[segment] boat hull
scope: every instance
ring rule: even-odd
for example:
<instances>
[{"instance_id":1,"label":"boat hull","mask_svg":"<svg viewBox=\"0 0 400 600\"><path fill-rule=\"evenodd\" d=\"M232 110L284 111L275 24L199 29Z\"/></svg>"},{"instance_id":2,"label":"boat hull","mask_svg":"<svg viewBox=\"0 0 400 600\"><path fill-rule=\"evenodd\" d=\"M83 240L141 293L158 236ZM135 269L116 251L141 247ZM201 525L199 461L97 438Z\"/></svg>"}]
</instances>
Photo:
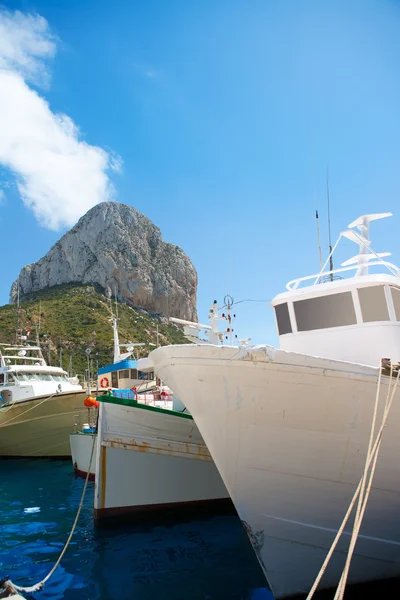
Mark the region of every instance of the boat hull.
<instances>
[{"instance_id":1,"label":"boat hull","mask_svg":"<svg viewBox=\"0 0 400 600\"><path fill-rule=\"evenodd\" d=\"M80 415L78 421L88 412L83 403L87 393L81 392L56 394L48 399L42 398L20 402L8 407L0 408L0 457L71 457L69 437L76 421L76 415Z\"/></svg>"},{"instance_id":2,"label":"boat hull","mask_svg":"<svg viewBox=\"0 0 400 600\"><path fill-rule=\"evenodd\" d=\"M332 543L363 472L376 393L377 369L289 353L268 347L242 348L191 345L160 348L150 353L156 372L182 400L192 414L216 464L247 532L275 597L282 598L308 593ZM384 433L373 487L349 575L349 584L400 576L400 524L398 517L400 506L400 438L398 432L400 420L400 385ZM350 522L322 581L321 587L329 588L337 585L345 561L351 527ZM389 379L384 377L381 396L386 396ZM383 398L378 414L381 421Z\"/></svg>"},{"instance_id":3,"label":"boat hull","mask_svg":"<svg viewBox=\"0 0 400 600\"><path fill-rule=\"evenodd\" d=\"M98 522L103 518L163 510L170 508L178 509L185 506L225 501L232 511L232 505L226 489L194 422L189 416L139 404L134 407L101 403L99 414L95 501L95 517Z\"/></svg>"},{"instance_id":4,"label":"boat hull","mask_svg":"<svg viewBox=\"0 0 400 600\"><path fill-rule=\"evenodd\" d=\"M72 461L75 473L80 476L85 477L87 476L89 465L90 463L90 470L89 479L93 480L95 477L95 470L97 451L97 434L91 433L70 433L70 445ZM93 454L92 456L92 449L94 443Z\"/></svg>"}]
</instances>

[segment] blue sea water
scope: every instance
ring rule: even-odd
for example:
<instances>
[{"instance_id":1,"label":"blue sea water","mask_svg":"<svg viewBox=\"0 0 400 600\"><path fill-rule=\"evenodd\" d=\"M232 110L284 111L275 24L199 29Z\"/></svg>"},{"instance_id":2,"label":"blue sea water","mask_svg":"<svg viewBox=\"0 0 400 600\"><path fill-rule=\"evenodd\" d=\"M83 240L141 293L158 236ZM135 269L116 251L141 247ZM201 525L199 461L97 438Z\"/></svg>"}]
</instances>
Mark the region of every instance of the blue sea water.
<instances>
[{"instance_id":1,"label":"blue sea water","mask_svg":"<svg viewBox=\"0 0 400 600\"><path fill-rule=\"evenodd\" d=\"M238 518L233 516L221 516L185 522L170 522L166 525L139 524L123 525L105 530L95 529L93 522L93 500L94 484L90 482L76 532L60 566L41 592L34 594L35 599L76 600L272 600L263 575ZM81 497L84 481L74 476L71 464L67 461L49 460L0 460L0 578L7 576L19 585L32 585L43 578L55 563L71 529Z\"/></svg>"}]
</instances>

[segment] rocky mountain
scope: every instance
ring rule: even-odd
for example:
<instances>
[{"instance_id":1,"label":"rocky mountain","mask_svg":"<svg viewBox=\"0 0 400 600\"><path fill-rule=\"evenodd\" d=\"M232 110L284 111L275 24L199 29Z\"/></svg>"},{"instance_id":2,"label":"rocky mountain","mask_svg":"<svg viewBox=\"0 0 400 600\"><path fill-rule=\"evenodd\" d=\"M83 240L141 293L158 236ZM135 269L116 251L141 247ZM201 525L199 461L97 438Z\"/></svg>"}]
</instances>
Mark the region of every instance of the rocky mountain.
<instances>
[{"instance_id":1,"label":"rocky mountain","mask_svg":"<svg viewBox=\"0 0 400 600\"><path fill-rule=\"evenodd\" d=\"M93 285L112 296L116 293L119 299L127 302L131 305L168 316L173 316L197 322L196 298L197 288L197 273L189 258L178 246L163 241L161 231L149 219L132 207L114 202L105 202L95 206L79 220L77 224L58 241L42 259L23 268L17 281L13 283L10 295L10 303L16 302L18 284L21 298L39 290L66 284L86 284Z\"/></svg>"}]
</instances>

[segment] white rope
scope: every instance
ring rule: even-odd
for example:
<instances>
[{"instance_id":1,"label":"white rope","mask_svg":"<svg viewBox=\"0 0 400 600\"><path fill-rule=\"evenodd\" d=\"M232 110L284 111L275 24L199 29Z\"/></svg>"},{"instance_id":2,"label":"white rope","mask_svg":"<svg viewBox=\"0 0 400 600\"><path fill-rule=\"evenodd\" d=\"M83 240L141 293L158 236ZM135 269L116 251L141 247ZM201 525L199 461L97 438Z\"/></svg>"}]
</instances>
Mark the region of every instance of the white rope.
<instances>
[{"instance_id":1,"label":"white rope","mask_svg":"<svg viewBox=\"0 0 400 600\"><path fill-rule=\"evenodd\" d=\"M388 416L395 394L400 374L399 369L395 384L391 391L391 376L388 390L382 422L373 446L370 450L369 456L367 455L365 468L363 474L340 527L322 566L306 599L311 600L323 576L339 540L342 534L359 495L362 487L365 474L374 460L373 469L371 472L373 477L380 446L383 430L386 425ZM360 514L359 525L357 535L359 530L369 496L369 492L372 486L372 479L371 476L368 482L366 496ZM381 374L382 368L379 373L376 398L375 401L374 416L371 428L371 432L373 432L374 422L379 398L381 378ZM342 588L342 577L338 585Z\"/></svg>"},{"instance_id":2,"label":"white rope","mask_svg":"<svg viewBox=\"0 0 400 600\"><path fill-rule=\"evenodd\" d=\"M382 438L383 430L382 427L377 436L377 447L370 472L366 491L364 496L365 484L367 480L371 456L371 447L372 435L371 435L369 448L363 475L363 484L360 491L359 501L353 526L353 530L349 546L348 553L342 575L337 588L334 600L342 600L344 595L349 571L352 558L355 548L365 511L368 502L374 476ZM394 397L399 379L400 371L398 371L395 384L394 385L392 395ZM385 405L385 413L388 409L389 387ZM392 380L393 367L391 367L390 376ZM376 418L376 410L373 417ZM375 423L373 419L373 428ZM371 434L373 433L371 427Z\"/></svg>"},{"instance_id":3,"label":"white rope","mask_svg":"<svg viewBox=\"0 0 400 600\"><path fill-rule=\"evenodd\" d=\"M13 417L5 422L0 424L0 428L5 426L12 421L20 417L30 411L35 409L42 404L56 395L57 395L57 392L56 392L41 401L23 412ZM19 402L15 402L16 405Z\"/></svg>"},{"instance_id":4,"label":"white rope","mask_svg":"<svg viewBox=\"0 0 400 600\"><path fill-rule=\"evenodd\" d=\"M92 462L96 440L98 436L93 436L93 441L90 458L88 469L83 490L82 495L76 516L70 533L62 551L58 559L53 567L46 577L36 584L34 586L26 587L17 586L17 585L11 582L14 587L18 592L27 593L33 593L38 591L43 588L44 584L48 581L55 571L59 565L67 549L76 528L83 504L84 499L89 479Z\"/></svg>"}]
</instances>

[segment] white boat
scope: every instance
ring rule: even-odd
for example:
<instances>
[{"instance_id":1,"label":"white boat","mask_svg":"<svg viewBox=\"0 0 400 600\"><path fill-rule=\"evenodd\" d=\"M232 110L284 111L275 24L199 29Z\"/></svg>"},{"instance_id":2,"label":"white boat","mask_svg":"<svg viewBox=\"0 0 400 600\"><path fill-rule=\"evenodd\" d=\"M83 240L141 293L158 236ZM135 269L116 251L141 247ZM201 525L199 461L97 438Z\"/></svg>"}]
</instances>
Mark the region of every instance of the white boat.
<instances>
[{"instance_id":1,"label":"white boat","mask_svg":"<svg viewBox=\"0 0 400 600\"><path fill-rule=\"evenodd\" d=\"M322 565L364 471L377 391L381 358L390 358L394 363L400 360L400 270L384 259L389 253L376 254L369 241L369 222L391 214L361 216L338 236L359 243L359 254L336 269L325 271L326 265L318 274L289 282L287 291L272 300L278 328L280 349L264 345L239 348L200 344L163 347L151 352L149 358L156 372L183 401L193 415L241 518L274 595L277 599L308 593ZM381 397L387 398L389 384L395 396L382 439L376 471L364 519L349 572L348 583L366 582L400 576L400 436L400 393L391 377L382 376ZM321 581L321 587L330 588L338 584L347 554L352 527L349 523ZM377 414L380 425L384 412L381 399Z\"/></svg>"},{"instance_id":2,"label":"white boat","mask_svg":"<svg viewBox=\"0 0 400 600\"><path fill-rule=\"evenodd\" d=\"M86 477L89 469L89 479L93 480L95 477L95 468L97 452L97 432L96 421L91 423L85 423L80 429L75 432L70 434L70 444L72 461L75 473L82 477Z\"/></svg>"},{"instance_id":3,"label":"white boat","mask_svg":"<svg viewBox=\"0 0 400 600\"><path fill-rule=\"evenodd\" d=\"M231 506L226 489L204 442L191 416L184 409L180 412L161 408L132 400L117 398L110 393L100 397L97 449L95 501L95 518L98 522L102 518L170 509L220 510Z\"/></svg>"},{"instance_id":4,"label":"white boat","mask_svg":"<svg viewBox=\"0 0 400 600\"><path fill-rule=\"evenodd\" d=\"M39 346L23 345L8 346L3 344L0 351L0 456L19 457L37 457L70 456L69 434L74 423L76 413L85 410L83 402L86 395L81 386L69 378L67 373L62 368L47 366Z\"/></svg>"},{"instance_id":5,"label":"white boat","mask_svg":"<svg viewBox=\"0 0 400 600\"><path fill-rule=\"evenodd\" d=\"M135 347L145 345L140 343L120 344L118 332L117 319L113 316L112 323L114 338L114 359L112 363L98 369L97 378L97 394L107 391L112 392L113 396L121 400L136 400L137 402L168 409L172 409L172 392L165 386L155 380L153 371L142 371L137 369L137 359L132 357ZM80 414L80 422L76 422L74 432L70 433L70 444L72 460L74 470L77 475L86 477L91 455L93 439L97 434L97 411L88 407L88 413ZM94 479L97 450L95 447L90 470L90 477ZM125 353L121 350L126 347Z\"/></svg>"},{"instance_id":6,"label":"white boat","mask_svg":"<svg viewBox=\"0 0 400 600\"><path fill-rule=\"evenodd\" d=\"M109 517L169 509L198 509L232 508L226 489L193 419L177 397L173 397L170 389L154 379L154 370L148 367L145 359L141 359L130 368L138 379L132 390L109 389L97 398L100 400L95 470L96 478L95 501L95 517L97 521ZM119 373L126 368L127 354L121 355L116 324L114 319L114 364L102 369L100 374L119 372L113 383L126 382L130 373ZM83 441L83 435L72 440L81 445L85 463L89 464L88 455L89 441ZM133 351L128 345L128 353ZM144 389L146 393L138 393Z\"/></svg>"}]
</instances>

